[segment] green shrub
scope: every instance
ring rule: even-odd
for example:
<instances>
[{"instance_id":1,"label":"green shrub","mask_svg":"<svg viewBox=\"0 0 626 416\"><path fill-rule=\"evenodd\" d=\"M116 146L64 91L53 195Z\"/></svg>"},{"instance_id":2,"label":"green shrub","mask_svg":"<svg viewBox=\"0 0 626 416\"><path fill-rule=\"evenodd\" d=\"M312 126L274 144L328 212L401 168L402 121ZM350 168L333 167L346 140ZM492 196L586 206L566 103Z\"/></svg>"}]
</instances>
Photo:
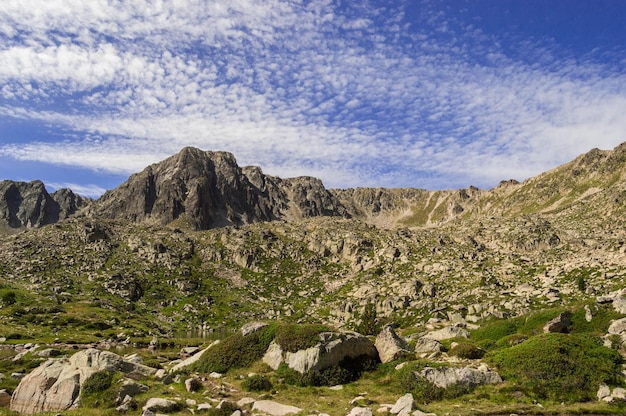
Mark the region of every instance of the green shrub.
<instances>
[{"instance_id":1,"label":"green shrub","mask_svg":"<svg viewBox=\"0 0 626 416\"><path fill-rule=\"evenodd\" d=\"M270 380L264 376L260 375L254 375L249 377L244 380L242 384L242 388L247 391L258 392L266 391L270 391L274 388Z\"/></svg>"},{"instance_id":2,"label":"green shrub","mask_svg":"<svg viewBox=\"0 0 626 416\"><path fill-rule=\"evenodd\" d=\"M83 394L90 394L102 392L110 388L112 384L113 377L113 373L109 371L100 371L91 375L84 383L82 387Z\"/></svg>"},{"instance_id":3,"label":"green shrub","mask_svg":"<svg viewBox=\"0 0 626 416\"><path fill-rule=\"evenodd\" d=\"M537 398L574 402L594 399L598 388L601 383L612 385L621 384L621 366L623 359L618 352L603 346L599 338L587 335L573 334L543 334L531 338L521 344L501 350L492 356L490 361L498 367L500 374Z\"/></svg>"},{"instance_id":4,"label":"green shrub","mask_svg":"<svg viewBox=\"0 0 626 416\"><path fill-rule=\"evenodd\" d=\"M219 408L214 407L207 410L206 414L210 416L231 416L235 411L239 410L238 406L234 403L229 401L224 401Z\"/></svg>"},{"instance_id":5,"label":"green shrub","mask_svg":"<svg viewBox=\"0 0 626 416\"><path fill-rule=\"evenodd\" d=\"M486 351L475 344L467 342L465 343L459 343L449 351L449 354L457 356L461 358L468 359L480 359L485 355Z\"/></svg>"},{"instance_id":6,"label":"green shrub","mask_svg":"<svg viewBox=\"0 0 626 416\"><path fill-rule=\"evenodd\" d=\"M248 367L256 361L262 358L274 337L275 337L276 325L275 324L265 327L245 336L238 332L222 341L208 350L192 368L194 371L207 373L216 372L223 373L231 369Z\"/></svg>"},{"instance_id":7,"label":"green shrub","mask_svg":"<svg viewBox=\"0 0 626 416\"><path fill-rule=\"evenodd\" d=\"M17 301L17 296L15 292L13 291L8 291L4 293L3 293L0 299L3 305L6 306L12 305L16 303Z\"/></svg>"},{"instance_id":8,"label":"green shrub","mask_svg":"<svg viewBox=\"0 0 626 416\"><path fill-rule=\"evenodd\" d=\"M360 318L360 323L355 327L355 331L361 334L366 335L376 335L380 332L382 325L377 316L376 307L373 303L368 303L365 307L364 311Z\"/></svg>"},{"instance_id":9,"label":"green shrub","mask_svg":"<svg viewBox=\"0 0 626 416\"><path fill-rule=\"evenodd\" d=\"M513 334L517 331L517 326L512 320L495 320L484 324L479 328L471 332L471 338L477 341L477 342L489 340L495 342L506 336Z\"/></svg>"},{"instance_id":10,"label":"green shrub","mask_svg":"<svg viewBox=\"0 0 626 416\"><path fill-rule=\"evenodd\" d=\"M294 352L312 347L316 345L320 342L319 333L331 331L331 329L325 325L313 324L300 325L298 324L281 324L275 330L276 341L281 347L283 351Z\"/></svg>"}]
</instances>

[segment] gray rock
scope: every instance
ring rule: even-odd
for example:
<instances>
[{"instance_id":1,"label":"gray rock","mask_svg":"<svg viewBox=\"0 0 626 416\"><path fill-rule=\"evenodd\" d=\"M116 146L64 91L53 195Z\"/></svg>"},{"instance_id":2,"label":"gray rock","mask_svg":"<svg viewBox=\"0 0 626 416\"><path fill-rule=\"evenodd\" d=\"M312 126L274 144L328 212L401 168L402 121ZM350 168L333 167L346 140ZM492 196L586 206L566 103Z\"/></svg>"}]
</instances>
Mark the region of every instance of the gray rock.
<instances>
[{"instance_id":1,"label":"gray rock","mask_svg":"<svg viewBox=\"0 0 626 416\"><path fill-rule=\"evenodd\" d=\"M49 359L22 379L20 383L13 393L10 407L12 411L28 414L50 411L58 411L68 409L76 406L79 398L81 388L86 380L94 374L101 371L122 372L129 372L134 375L136 370L135 364L126 362L118 355L110 352L93 349L89 349L79 352L68 358L55 358Z\"/></svg>"},{"instance_id":2,"label":"gray rock","mask_svg":"<svg viewBox=\"0 0 626 416\"><path fill-rule=\"evenodd\" d=\"M390 410L390 414L396 414L400 416L408 416L415 408L415 402L412 393L407 393L407 394L398 399L394 405Z\"/></svg>"},{"instance_id":3,"label":"gray rock","mask_svg":"<svg viewBox=\"0 0 626 416\"><path fill-rule=\"evenodd\" d=\"M611 391L608 385L604 384L601 384L597 392L597 394L598 400L602 400L606 397L610 396L611 395Z\"/></svg>"},{"instance_id":4,"label":"gray rock","mask_svg":"<svg viewBox=\"0 0 626 416\"><path fill-rule=\"evenodd\" d=\"M320 343L313 347L293 353L289 352L283 352L279 344L273 341L262 360L275 370L284 362L291 368L301 373L305 373L309 371L320 370L338 365L344 358L355 358L361 356L368 356L372 358L378 358L378 353L372 342L366 337L355 332L326 332L320 334Z\"/></svg>"},{"instance_id":5,"label":"gray rock","mask_svg":"<svg viewBox=\"0 0 626 416\"><path fill-rule=\"evenodd\" d=\"M6 389L1 389L0 392L0 407L9 407L11 399L11 395L8 393Z\"/></svg>"},{"instance_id":6,"label":"gray rock","mask_svg":"<svg viewBox=\"0 0 626 416\"><path fill-rule=\"evenodd\" d=\"M447 388L453 385L458 384L469 386L477 386L487 384L497 384L502 382L502 379L497 372L484 369L477 369L469 367L460 368L452 367L445 367L437 368L427 367L420 372L421 376L436 386L442 388Z\"/></svg>"},{"instance_id":7,"label":"gray rock","mask_svg":"<svg viewBox=\"0 0 626 416\"><path fill-rule=\"evenodd\" d=\"M268 324L264 322L261 322L257 321L255 322L251 322L244 325L240 328L240 332L244 337L257 331L263 328L268 326Z\"/></svg>"},{"instance_id":8,"label":"gray rock","mask_svg":"<svg viewBox=\"0 0 626 416\"><path fill-rule=\"evenodd\" d=\"M439 341L447 339L459 337L468 338L470 334L461 324L457 324L457 325L445 327L435 331L432 331L426 334L425 337Z\"/></svg>"},{"instance_id":9,"label":"gray rock","mask_svg":"<svg viewBox=\"0 0 626 416\"><path fill-rule=\"evenodd\" d=\"M256 411L266 413L272 416L285 416L291 414L296 414L302 412L303 410L297 407L282 404L269 400L259 400L255 402L252 408L253 413L256 409Z\"/></svg>"},{"instance_id":10,"label":"gray rock","mask_svg":"<svg viewBox=\"0 0 626 416\"><path fill-rule=\"evenodd\" d=\"M412 355L412 354L406 341L396 334L392 327L386 325L376 338L375 342L375 346L378 352L381 362L385 363Z\"/></svg>"},{"instance_id":11,"label":"gray rock","mask_svg":"<svg viewBox=\"0 0 626 416\"><path fill-rule=\"evenodd\" d=\"M440 352L444 351L444 346L438 341L434 339L426 337L422 337L417 340L415 348L415 353L419 354L424 353Z\"/></svg>"},{"instance_id":12,"label":"gray rock","mask_svg":"<svg viewBox=\"0 0 626 416\"><path fill-rule=\"evenodd\" d=\"M149 390L149 386L142 384L136 382L136 381L127 379L123 381L118 394L118 398L123 400L126 396L133 397L137 395L145 393Z\"/></svg>"},{"instance_id":13,"label":"gray rock","mask_svg":"<svg viewBox=\"0 0 626 416\"><path fill-rule=\"evenodd\" d=\"M157 413L158 412L174 412L180 410L182 407L180 403L176 401L162 398L150 398L142 409L144 412L149 411Z\"/></svg>"},{"instance_id":14,"label":"gray rock","mask_svg":"<svg viewBox=\"0 0 626 416\"><path fill-rule=\"evenodd\" d=\"M544 333L565 333L569 332L569 328L572 324L571 317L572 319L572 312L564 312L544 325L543 329Z\"/></svg>"},{"instance_id":15,"label":"gray rock","mask_svg":"<svg viewBox=\"0 0 626 416\"><path fill-rule=\"evenodd\" d=\"M185 387L188 392L196 392L203 388L203 384L202 383L199 379L195 377L192 377L185 380Z\"/></svg>"},{"instance_id":16,"label":"gray rock","mask_svg":"<svg viewBox=\"0 0 626 416\"><path fill-rule=\"evenodd\" d=\"M359 407L355 407L346 415L349 416L373 416L371 409L367 408Z\"/></svg>"}]
</instances>

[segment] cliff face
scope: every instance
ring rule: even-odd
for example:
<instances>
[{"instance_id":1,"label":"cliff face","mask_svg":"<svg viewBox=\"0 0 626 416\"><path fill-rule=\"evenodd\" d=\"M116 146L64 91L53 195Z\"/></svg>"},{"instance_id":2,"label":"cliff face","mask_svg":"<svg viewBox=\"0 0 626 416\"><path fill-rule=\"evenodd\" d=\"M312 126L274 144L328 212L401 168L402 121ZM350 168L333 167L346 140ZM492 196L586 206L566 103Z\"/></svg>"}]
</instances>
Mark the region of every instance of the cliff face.
<instances>
[{"instance_id":1,"label":"cliff face","mask_svg":"<svg viewBox=\"0 0 626 416\"><path fill-rule=\"evenodd\" d=\"M68 217L87 204L87 200L75 194L70 189L62 189L50 195L41 181L19 182L6 180L0 182L0 221L9 227L14 229L25 228L34 228L53 223Z\"/></svg>"},{"instance_id":2,"label":"cliff face","mask_svg":"<svg viewBox=\"0 0 626 416\"><path fill-rule=\"evenodd\" d=\"M141 222L147 221L162 225L183 219L195 229L207 229L230 225L240 225L257 222L308 217L322 215L344 215L345 211L336 198L326 190L319 179L304 177L285 180L265 175L256 167L240 168L232 154L225 152L210 152L192 148L185 148L181 152L134 175L116 189L106 192L93 207L92 213L97 216Z\"/></svg>"}]
</instances>

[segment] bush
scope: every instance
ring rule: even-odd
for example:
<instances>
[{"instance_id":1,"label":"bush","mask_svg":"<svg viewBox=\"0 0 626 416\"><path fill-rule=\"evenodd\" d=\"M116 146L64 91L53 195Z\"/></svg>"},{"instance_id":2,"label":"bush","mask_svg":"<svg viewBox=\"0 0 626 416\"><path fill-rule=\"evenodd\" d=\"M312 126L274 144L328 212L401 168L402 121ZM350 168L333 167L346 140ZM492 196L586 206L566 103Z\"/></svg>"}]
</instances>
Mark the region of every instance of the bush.
<instances>
[{"instance_id":1,"label":"bush","mask_svg":"<svg viewBox=\"0 0 626 416\"><path fill-rule=\"evenodd\" d=\"M360 318L361 318L360 323L355 327L355 331L361 334L366 335L376 335L381 331L382 323L378 319L375 304L369 303L365 306L364 311Z\"/></svg>"},{"instance_id":2,"label":"bush","mask_svg":"<svg viewBox=\"0 0 626 416\"><path fill-rule=\"evenodd\" d=\"M472 343L460 343L449 351L450 354L466 359L480 359L485 355L486 351L478 346Z\"/></svg>"},{"instance_id":3,"label":"bush","mask_svg":"<svg viewBox=\"0 0 626 416\"><path fill-rule=\"evenodd\" d=\"M256 361L262 358L275 336L276 326L275 324L260 329L244 337L239 331L237 333L223 340L203 354L199 361L192 368L194 371L207 373L216 372L223 373L231 369L248 367Z\"/></svg>"},{"instance_id":4,"label":"bush","mask_svg":"<svg viewBox=\"0 0 626 416\"><path fill-rule=\"evenodd\" d=\"M603 346L599 338L587 335L573 334L543 334L531 338L521 344L500 351L492 356L491 362L497 366L501 375L505 378L515 383L523 390L529 392L538 398L573 402L591 400L595 398L598 387L602 382L611 385L621 384L621 366L623 359L618 352Z\"/></svg>"},{"instance_id":5,"label":"bush","mask_svg":"<svg viewBox=\"0 0 626 416\"><path fill-rule=\"evenodd\" d=\"M13 291L7 291L2 295L0 299L3 305L6 306L12 305L16 303L17 301L17 296L15 292Z\"/></svg>"},{"instance_id":6,"label":"bush","mask_svg":"<svg viewBox=\"0 0 626 416\"><path fill-rule=\"evenodd\" d=\"M258 392L266 391L270 391L274 388L270 380L264 376L258 375L254 375L249 377L244 380L242 384L242 388L247 391Z\"/></svg>"},{"instance_id":7,"label":"bush","mask_svg":"<svg viewBox=\"0 0 626 416\"><path fill-rule=\"evenodd\" d=\"M83 394L92 394L101 392L105 391L111 387L113 378L113 373L108 371L100 371L93 374L87 379L82 387Z\"/></svg>"},{"instance_id":8,"label":"bush","mask_svg":"<svg viewBox=\"0 0 626 416\"><path fill-rule=\"evenodd\" d=\"M319 333L331 331L331 329L325 325L313 324L302 325L294 324L281 324L275 329L276 341L281 347L283 351L291 352L295 352L315 346L320 342Z\"/></svg>"}]
</instances>

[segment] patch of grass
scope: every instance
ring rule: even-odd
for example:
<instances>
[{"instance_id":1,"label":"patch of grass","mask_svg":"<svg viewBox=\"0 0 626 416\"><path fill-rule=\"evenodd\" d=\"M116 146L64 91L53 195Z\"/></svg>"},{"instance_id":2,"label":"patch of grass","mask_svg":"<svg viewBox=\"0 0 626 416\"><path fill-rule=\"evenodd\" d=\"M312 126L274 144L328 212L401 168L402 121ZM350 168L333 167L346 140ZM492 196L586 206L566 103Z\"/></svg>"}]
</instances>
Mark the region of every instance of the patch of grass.
<instances>
[{"instance_id":1,"label":"patch of grass","mask_svg":"<svg viewBox=\"0 0 626 416\"><path fill-rule=\"evenodd\" d=\"M319 333L331 331L331 329L325 325L313 324L307 324L303 325L297 324L281 324L276 329L275 333L276 337L276 341L281 347L283 351L291 352L295 352L313 347L320 342Z\"/></svg>"},{"instance_id":2,"label":"patch of grass","mask_svg":"<svg viewBox=\"0 0 626 416\"><path fill-rule=\"evenodd\" d=\"M277 324L273 324L245 336L238 332L222 341L207 351L193 367L194 371L205 373L217 372L222 373L226 372L231 369L248 367L258 360L262 358L274 337L275 337Z\"/></svg>"},{"instance_id":3,"label":"patch of grass","mask_svg":"<svg viewBox=\"0 0 626 416\"><path fill-rule=\"evenodd\" d=\"M539 399L549 399L570 402L593 400L600 384L618 385L622 383L620 371L623 359L617 351L603 346L601 340L594 336L578 334L542 334L530 338L521 344L497 352L488 358L492 364L497 366L502 376Z\"/></svg>"}]
</instances>

